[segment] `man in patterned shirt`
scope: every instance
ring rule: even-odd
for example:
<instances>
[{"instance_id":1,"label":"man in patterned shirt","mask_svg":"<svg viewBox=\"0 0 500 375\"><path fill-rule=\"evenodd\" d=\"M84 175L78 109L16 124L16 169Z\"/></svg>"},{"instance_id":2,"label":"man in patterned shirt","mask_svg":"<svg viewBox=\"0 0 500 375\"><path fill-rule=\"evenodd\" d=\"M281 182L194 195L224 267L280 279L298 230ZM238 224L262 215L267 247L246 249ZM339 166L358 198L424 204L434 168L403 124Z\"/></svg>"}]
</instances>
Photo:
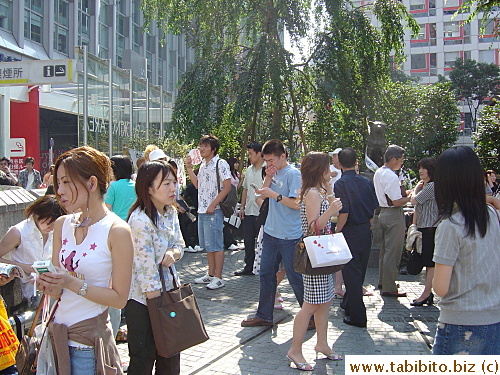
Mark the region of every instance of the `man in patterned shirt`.
<instances>
[{"instance_id":1,"label":"man in patterned shirt","mask_svg":"<svg viewBox=\"0 0 500 375\"><path fill-rule=\"evenodd\" d=\"M206 249L208 261L208 270L207 274L199 278L195 279L195 283L206 284L208 289L217 289L223 287L222 273L224 261L223 224L223 214L219 204L227 195L231 191L230 170L228 163L217 155L220 145L218 138L212 135L205 135L200 139L199 146L200 153L203 159L197 177L193 171L190 155L186 157L186 167L190 177L191 181L198 190L198 228L199 242L201 247ZM218 191L217 177L223 190Z\"/></svg>"}]
</instances>

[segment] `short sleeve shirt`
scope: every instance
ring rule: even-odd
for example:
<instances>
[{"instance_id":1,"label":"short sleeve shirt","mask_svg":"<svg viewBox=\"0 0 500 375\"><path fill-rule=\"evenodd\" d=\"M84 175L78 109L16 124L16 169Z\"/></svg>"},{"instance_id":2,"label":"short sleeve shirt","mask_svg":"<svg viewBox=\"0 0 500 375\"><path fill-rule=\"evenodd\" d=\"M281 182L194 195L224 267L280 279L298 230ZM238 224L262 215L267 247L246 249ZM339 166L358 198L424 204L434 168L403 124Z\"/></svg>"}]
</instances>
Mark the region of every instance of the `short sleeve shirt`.
<instances>
[{"instance_id":1,"label":"short sleeve shirt","mask_svg":"<svg viewBox=\"0 0 500 375\"><path fill-rule=\"evenodd\" d=\"M402 198L401 189L401 184L399 179L397 175L393 170L385 166L380 168L375 172L374 179L374 184L377 197L380 207L390 207L385 196L386 195L393 201L397 200Z\"/></svg>"},{"instance_id":2,"label":"short sleeve shirt","mask_svg":"<svg viewBox=\"0 0 500 375\"><path fill-rule=\"evenodd\" d=\"M220 179L220 188L222 191L224 181L231 178L230 168L228 164L224 159L220 159L218 155L215 155L207 164L206 159L202 161L197 178L198 178L198 213L206 213L207 209L216 198L219 193L217 183L217 175L216 168L217 162L219 159L218 167ZM219 204L214 209L220 209Z\"/></svg>"},{"instance_id":3,"label":"short sleeve shirt","mask_svg":"<svg viewBox=\"0 0 500 375\"><path fill-rule=\"evenodd\" d=\"M495 324L500 322L500 275L498 271L500 264L500 253L497 248L500 240L500 227L498 223L498 218L492 209L488 209L489 221L485 237L481 237L476 229L475 239L466 235L463 215L459 212L454 213L450 218L444 220L438 225L435 237L435 247L433 261L437 263L453 267L448 293L438 302L441 309L439 322L458 325L480 325Z\"/></svg>"},{"instance_id":4,"label":"short sleeve shirt","mask_svg":"<svg viewBox=\"0 0 500 375\"><path fill-rule=\"evenodd\" d=\"M282 203L270 198L269 211L264 228L264 232L278 239L299 239L302 235L300 211L286 206ZM289 165L286 167L277 171L273 178L270 188L279 194L282 194L284 197L297 198L299 194L301 186L301 175L299 170Z\"/></svg>"},{"instance_id":5,"label":"short sleeve shirt","mask_svg":"<svg viewBox=\"0 0 500 375\"><path fill-rule=\"evenodd\" d=\"M130 209L132 205L133 205L137 198L135 190L135 182L131 180L127 179L120 179L120 180L111 182L110 186L104 198L105 203L112 206L112 211L118 215L121 219L126 220Z\"/></svg>"},{"instance_id":6,"label":"short sleeve shirt","mask_svg":"<svg viewBox=\"0 0 500 375\"><path fill-rule=\"evenodd\" d=\"M415 197L415 200L418 202L416 206L417 216L417 228L423 228L436 227L438 218L438 209L437 204L435 199L434 186L434 182L428 182L423 188Z\"/></svg>"},{"instance_id":7,"label":"short sleeve shirt","mask_svg":"<svg viewBox=\"0 0 500 375\"><path fill-rule=\"evenodd\" d=\"M335 184L334 190L336 198L340 198L343 206L340 212L349 214L345 226L367 224L373 216L375 210L378 206L378 203L373 183L368 178L359 175L353 170L348 170L343 173L341 178Z\"/></svg>"},{"instance_id":8,"label":"short sleeve shirt","mask_svg":"<svg viewBox=\"0 0 500 375\"><path fill-rule=\"evenodd\" d=\"M246 202L245 207L245 215L250 216L258 216L259 212L259 207L256 202L255 189L250 186L253 182L259 189L263 184L262 171L263 166L257 169L252 164L245 172L245 177L243 181L243 188L247 190Z\"/></svg>"}]
</instances>

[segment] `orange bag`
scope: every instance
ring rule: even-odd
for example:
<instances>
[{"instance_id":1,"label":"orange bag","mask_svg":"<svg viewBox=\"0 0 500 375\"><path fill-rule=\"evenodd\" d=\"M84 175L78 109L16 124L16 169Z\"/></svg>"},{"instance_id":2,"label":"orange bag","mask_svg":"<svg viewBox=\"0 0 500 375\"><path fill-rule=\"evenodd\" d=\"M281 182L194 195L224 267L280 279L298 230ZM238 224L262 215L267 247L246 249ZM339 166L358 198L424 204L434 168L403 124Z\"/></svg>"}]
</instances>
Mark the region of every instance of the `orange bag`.
<instances>
[{"instance_id":1,"label":"orange bag","mask_svg":"<svg viewBox=\"0 0 500 375\"><path fill-rule=\"evenodd\" d=\"M19 342L9 322L3 299L0 295L0 370L2 370L16 364L16 354L19 346Z\"/></svg>"}]
</instances>

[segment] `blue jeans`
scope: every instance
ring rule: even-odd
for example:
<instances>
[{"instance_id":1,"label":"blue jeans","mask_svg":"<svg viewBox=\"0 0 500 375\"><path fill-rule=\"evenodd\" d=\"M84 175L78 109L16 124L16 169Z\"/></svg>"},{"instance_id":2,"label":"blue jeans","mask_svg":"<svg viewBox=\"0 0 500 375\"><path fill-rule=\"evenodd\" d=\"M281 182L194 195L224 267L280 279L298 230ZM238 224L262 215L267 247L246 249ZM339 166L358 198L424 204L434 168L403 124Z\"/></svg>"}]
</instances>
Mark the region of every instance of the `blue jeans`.
<instances>
[{"instance_id":1,"label":"blue jeans","mask_svg":"<svg viewBox=\"0 0 500 375\"><path fill-rule=\"evenodd\" d=\"M500 355L500 322L495 324L470 326L462 325L456 325L441 323L438 324L433 350L433 355L452 355L457 354L480 355Z\"/></svg>"},{"instance_id":2,"label":"blue jeans","mask_svg":"<svg viewBox=\"0 0 500 375\"><path fill-rule=\"evenodd\" d=\"M266 321L273 321L274 300L277 286L276 274L278 270L280 262L283 261L284 266L288 280L301 307L302 306L304 294L304 290L302 276L293 270L293 261L295 246L300 239L279 239L264 232L263 239L263 245L260 269L260 289L259 304L256 317Z\"/></svg>"},{"instance_id":3,"label":"blue jeans","mask_svg":"<svg viewBox=\"0 0 500 375\"><path fill-rule=\"evenodd\" d=\"M216 208L214 214L198 214L198 227L199 243L202 248L205 248L206 252L224 251L223 234L223 215L222 210Z\"/></svg>"},{"instance_id":4,"label":"blue jeans","mask_svg":"<svg viewBox=\"0 0 500 375\"><path fill-rule=\"evenodd\" d=\"M71 375L89 375L96 374L96 365L97 367L95 352L93 347L74 347L70 346L69 349L71 368Z\"/></svg>"}]
</instances>

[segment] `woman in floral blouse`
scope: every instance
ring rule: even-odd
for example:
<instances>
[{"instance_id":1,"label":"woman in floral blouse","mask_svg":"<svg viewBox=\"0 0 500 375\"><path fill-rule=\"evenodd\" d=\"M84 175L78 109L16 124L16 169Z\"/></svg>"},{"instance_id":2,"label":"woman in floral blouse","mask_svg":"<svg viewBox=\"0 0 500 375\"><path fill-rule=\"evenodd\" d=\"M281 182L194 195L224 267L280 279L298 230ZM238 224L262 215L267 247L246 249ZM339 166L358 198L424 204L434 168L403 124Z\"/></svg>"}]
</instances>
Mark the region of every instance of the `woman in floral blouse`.
<instances>
[{"instance_id":1,"label":"woman in floral blouse","mask_svg":"<svg viewBox=\"0 0 500 375\"><path fill-rule=\"evenodd\" d=\"M178 278L174 263L180 259L183 254L184 242L179 225L177 213L174 207L177 177L172 168L166 163L162 161L153 161L142 164L138 171L136 186L137 200L131 209L128 221L131 228L134 241L134 259L132 281L129 299L125 308L127 322L130 363L128 370L128 375L145 374L151 374L155 365L157 374L163 374L167 375L180 373L180 354L168 358L157 355L146 299L160 296L161 284L158 265L162 264L167 290L173 287L171 274L167 267L171 267L178 283Z\"/></svg>"}]
</instances>

